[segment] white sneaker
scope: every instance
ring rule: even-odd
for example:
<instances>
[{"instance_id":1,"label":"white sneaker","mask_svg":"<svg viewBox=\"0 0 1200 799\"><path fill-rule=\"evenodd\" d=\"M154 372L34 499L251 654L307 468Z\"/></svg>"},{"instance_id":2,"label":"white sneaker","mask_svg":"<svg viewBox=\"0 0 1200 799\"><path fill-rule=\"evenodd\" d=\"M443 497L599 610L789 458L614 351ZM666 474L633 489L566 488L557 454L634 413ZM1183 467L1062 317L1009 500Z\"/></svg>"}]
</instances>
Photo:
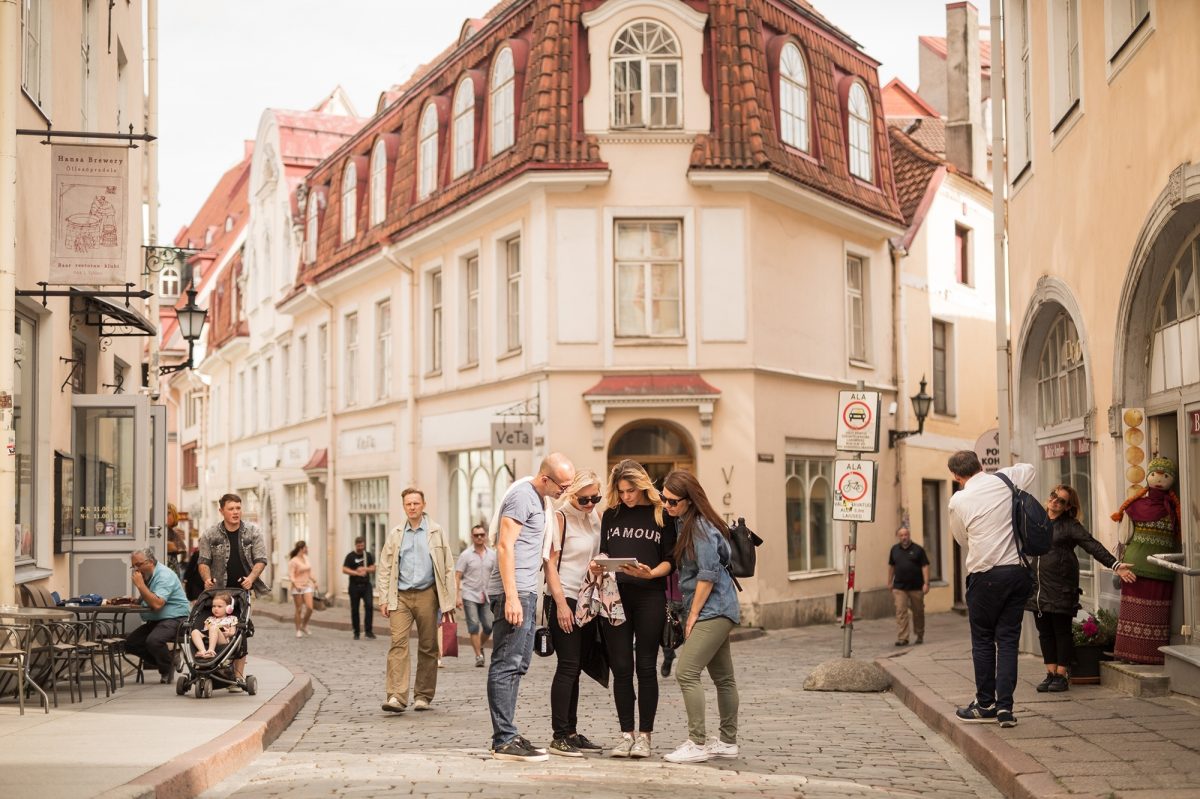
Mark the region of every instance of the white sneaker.
<instances>
[{"instance_id":1,"label":"white sneaker","mask_svg":"<svg viewBox=\"0 0 1200 799\"><path fill-rule=\"evenodd\" d=\"M723 758L736 758L739 753L739 748L737 744L726 743L718 739L710 739L704 747L708 753L714 757Z\"/></svg>"},{"instance_id":2,"label":"white sneaker","mask_svg":"<svg viewBox=\"0 0 1200 799\"><path fill-rule=\"evenodd\" d=\"M675 763L696 763L708 761L712 756L706 747L699 745L688 739L673 752L664 756L664 761Z\"/></svg>"},{"instance_id":3,"label":"white sneaker","mask_svg":"<svg viewBox=\"0 0 1200 799\"><path fill-rule=\"evenodd\" d=\"M622 733L622 737L618 745L611 750L610 756L618 758L629 758L634 741L632 733Z\"/></svg>"},{"instance_id":4,"label":"white sneaker","mask_svg":"<svg viewBox=\"0 0 1200 799\"><path fill-rule=\"evenodd\" d=\"M407 707L407 705L401 701L399 697L395 695L391 695L385 703L383 703L382 708L385 711L399 713L405 711Z\"/></svg>"}]
</instances>

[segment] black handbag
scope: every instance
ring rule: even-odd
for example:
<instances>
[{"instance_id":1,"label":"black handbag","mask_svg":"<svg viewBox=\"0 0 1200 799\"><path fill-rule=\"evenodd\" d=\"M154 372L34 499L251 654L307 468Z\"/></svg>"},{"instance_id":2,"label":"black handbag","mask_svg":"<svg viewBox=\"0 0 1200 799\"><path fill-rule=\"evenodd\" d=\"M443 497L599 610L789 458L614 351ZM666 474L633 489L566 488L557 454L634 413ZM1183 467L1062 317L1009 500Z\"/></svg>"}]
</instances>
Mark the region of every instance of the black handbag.
<instances>
[{"instance_id":1,"label":"black handbag","mask_svg":"<svg viewBox=\"0 0 1200 799\"><path fill-rule=\"evenodd\" d=\"M666 606L666 616L662 636L662 647L666 650L676 650L684 643L685 637L682 603L667 601Z\"/></svg>"},{"instance_id":2,"label":"black handbag","mask_svg":"<svg viewBox=\"0 0 1200 799\"><path fill-rule=\"evenodd\" d=\"M553 604L552 600L549 602L545 601L548 597L543 600L543 614L542 625L535 630L534 637L534 653L541 657L547 657L555 653L553 640L549 626L549 615L550 609Z\"/></svg>"}]
</instances>

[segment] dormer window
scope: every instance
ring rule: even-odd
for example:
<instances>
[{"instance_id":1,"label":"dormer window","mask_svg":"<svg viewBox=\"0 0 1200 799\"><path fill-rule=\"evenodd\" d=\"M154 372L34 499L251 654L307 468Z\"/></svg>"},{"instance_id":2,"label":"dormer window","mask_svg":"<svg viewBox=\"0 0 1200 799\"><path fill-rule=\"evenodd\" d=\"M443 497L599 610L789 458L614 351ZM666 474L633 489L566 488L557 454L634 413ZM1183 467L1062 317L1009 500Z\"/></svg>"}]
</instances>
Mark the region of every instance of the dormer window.
<instances>
[{"instance_id":1,"label":"dormer window","mask_svg":"<svg viewBox=\"0 0 1200 799\"><path fill-rule=\"evenodd\" d=\"M418 199L425 199L431 195L436 186L436 177L438 150L438 126L437 113L433 104L428 104L422 115L419 127L418 166Z\"/></svg>"},{"instance_id":2,"label":"dormer window","mask_svg":"<svg viewBox=\"0 0 1200 799\"><path fill-rule=\"evenodd\" d=\"M515 140L515 103L514 62L511 48L505 47L498 52L495 58L492 72L490 92L491 143L490 151L493 156L511 147Z\"/></svg>"},{"instance_id":3,"label":"dormer window","mask_svg":"<svg viewBox=\"0 0 1200 799\"><path fill-rule=\"evenodd\" d=\"M229 232L233 229L234 223L234 218L231 216L227 216L224 227L224 232Z\"/></svg>"},{"instance_id":4,"label":"dormer window","mask_svg":"<svg viewBox=\"0 0 1200 799\"><path fill-rule=\"evenodd\" d=\"M453 107L453 140L454 154L453 177L457 178L471 171L474 167L474 118L475 114L474 97L474 85L471 77L466 77L459 84L454 96Z\"/></svg>"},{"instance_id":5,"label":"dormer window","mask_svg":"<svg viewBox=\"0 0 1200 799\"><path fill-rule=\"evenodd\" d=\"M357 222L356 209L357 172L354 161L350 160L344 168L341 192L341 239L344 244L354 238Z\"/></svg>"},{"instance_id":6,"label":"dormer window","mask_svg":"<svg viewBox=\"0 0 1200 799\"><path fill-rule=\"evenodd\" d=\"M180 274L179 270L172 266L167 266L162 269L159 278L159 294L163 297L178 297L180 290Z\"/></svg>"},{"instance_id":7,"label":"dormer window","mask_svg":"<svg viewBox=\"0 0 1200 799\"><path fill-rule=\"evenodd\" d=\"M799 47L790 43L783 47L780 53L779 76L780 120L780 136L785 143L805 152L810 152L809 109L809 85L806 65Z\"/></svg>"},{"instance_id":8,"label":"dormer window","mask_svg":"<svg viewBox=\"0 0 1200 799\"><path fill-rule=\"evenodd\" d=\"M681 56L677 38L664 25L644 20L631 23L621 30L614 39L611 55L612 83L612 127L617 128L680 128L682 119L680 88Z\"/></svg>"},{"instance_id":9,"label":"dormer window","mask_svg":"<svg viewBox=\"0 0 1200 799\"><path fill-rule=\"evenodd\" d=\"M847 104L847 124L849 155L849 170L852 175L868 182L873 182L873 171L871 137L872 124L870 106L866 89L861 83L856 81L850 87Z\"/></svg>"},{"instance_id":10,"label":"dormer window","mask_svg":"<svg viewBox=\"0 0 1200 799\"><path fill-rule=\"evenodd\" d=\"M318 239L318 194L314 191L310 191L307 199L305 245L305 261L312 264L316 259Z\"/></svg>"},{"instance_id":11,"label":"dormer window","mask_svg":"<svg viewBox=\"0 0 1200 799\"><path fill-rule=\"evenodd\" d=\"M386 216L387 188L387 156L385 142L381 140L376 143L372 153L370 185L370 222L372 226L382 223Z\"/></svg>"},{"instance_id":12,"label":"dormer window","mask_svg":"<svg viewBox=\"0 0 1200 799\"><path fill-rule=\"evenodd\" d=\"M204 241L204 247L210 247L214 239L215 233L215 226L210 226L206 229Z\"/></svg>"}]
</instances>

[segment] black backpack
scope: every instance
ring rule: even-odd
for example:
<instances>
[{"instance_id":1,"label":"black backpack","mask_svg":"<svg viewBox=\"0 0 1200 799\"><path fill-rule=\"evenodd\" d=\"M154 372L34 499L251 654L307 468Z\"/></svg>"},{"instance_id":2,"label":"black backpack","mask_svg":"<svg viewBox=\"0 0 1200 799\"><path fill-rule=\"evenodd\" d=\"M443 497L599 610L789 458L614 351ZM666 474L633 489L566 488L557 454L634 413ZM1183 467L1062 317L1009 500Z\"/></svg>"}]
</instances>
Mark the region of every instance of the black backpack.
<instances>
[{"instance_id":1,"label":"black backpack","mask_svg":"<svg viewBox=\"0 0 1200 799\"><path fill-rule=\"evenodd\" d=\"M730 527L729 546L730 550L726 567L733 579L734 583L738 590L742 590L737 578L745 578L754 576L757 556L756 549L764 540L746 526L744 518L739 517L736 523Z\"/></svg>"},{"instance_id":2,"label":"black backpack","mask_svg":"<svg viewBox=\"0 0 1200 799\"><path fill-rule=\"evenodd\" d=\"M1007 476L997 472L996 475L1008 486L1012 493L1012 526L1017 539L1019 556L1027 564L1027 558L1045 555L1050 551L1053 537L1052 524L1042 503L1027 492L1017 488Z\"/></svg>"}]
</instances>

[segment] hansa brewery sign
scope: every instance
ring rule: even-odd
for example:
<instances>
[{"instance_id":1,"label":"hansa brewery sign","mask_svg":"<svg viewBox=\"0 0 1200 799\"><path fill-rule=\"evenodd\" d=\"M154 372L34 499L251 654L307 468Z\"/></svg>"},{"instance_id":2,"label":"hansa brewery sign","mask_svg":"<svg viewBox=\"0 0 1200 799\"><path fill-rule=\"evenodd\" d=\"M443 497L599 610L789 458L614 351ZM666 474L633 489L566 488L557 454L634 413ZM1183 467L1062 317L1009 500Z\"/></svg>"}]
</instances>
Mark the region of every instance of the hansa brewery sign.
<instances>
[{"instance_id":1,"label":"hansa brewery sign","mask_svg":"<svg viewBox=\"0 0 1200 799\"><path fill-rule=\"evenodd\" d=\"M124 147L64 145L52 145L52 237L48 283L78 286L123 285L127 282L126 268L128 203L128 162L130 150Z\"/></svg>"}]
</instances>

